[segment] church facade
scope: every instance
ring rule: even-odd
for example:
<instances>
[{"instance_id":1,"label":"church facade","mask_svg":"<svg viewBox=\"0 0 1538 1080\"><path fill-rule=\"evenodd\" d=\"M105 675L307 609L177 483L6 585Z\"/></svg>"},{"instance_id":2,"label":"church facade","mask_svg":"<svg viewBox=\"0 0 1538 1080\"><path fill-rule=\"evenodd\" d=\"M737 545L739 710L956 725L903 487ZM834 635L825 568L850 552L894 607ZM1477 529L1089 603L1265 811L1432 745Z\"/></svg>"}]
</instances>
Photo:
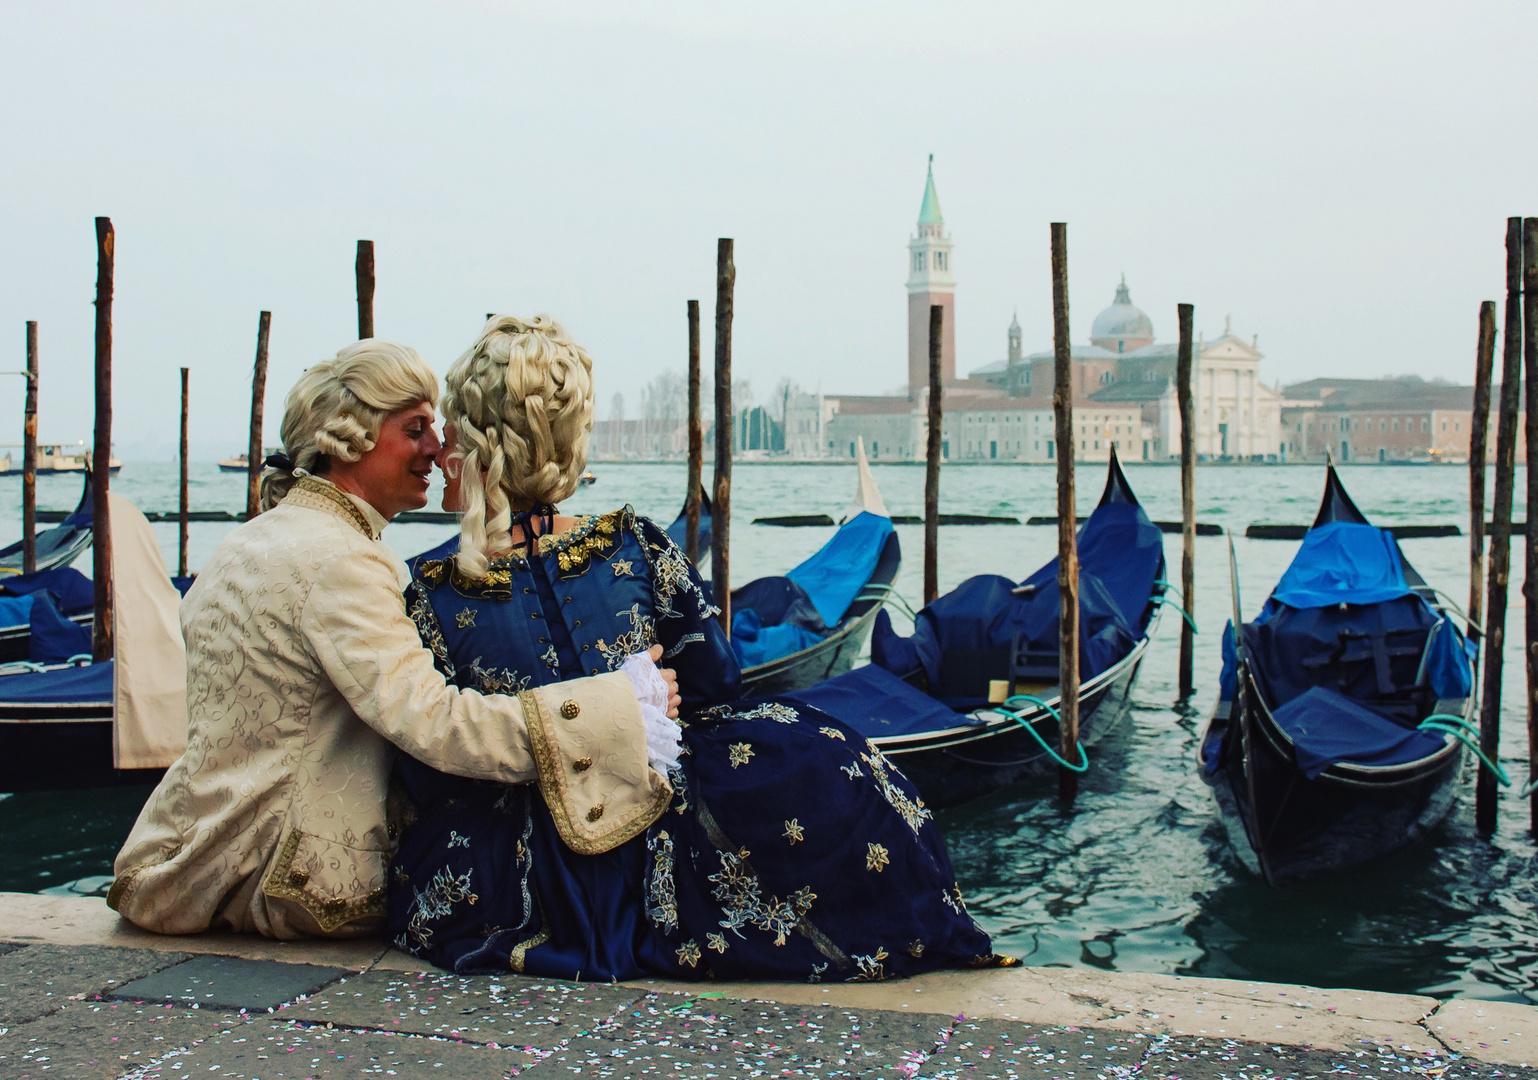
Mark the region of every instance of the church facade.
<instances>
[{"instance_id":1,"label":"church facade","mask_svg":"<svg viewBox=\"0 0 1538 1080\"><path fill-rule=\"evenodd\" d=\"M794 431L797 456L852 457L860 438L874 460L923 460L927 443L929 307L938 304L944 311L941 351L943 406L942 456L949 461L1049 462L1058 456L1052 400L1054 357L1051 349L1024 354L1022 330L1016 317L1007 330L1007 358L973 370L964 378L956 377L954 249L941 213L931 158L916 228L908 243L908 351L906 395L847 395L797 394L786 402L787 451ZM1124 460L1163 461L1180 456L1180 423L1174 389L1176 345L1157 342L1151 318L1133 304L1124 278L1110 306L1094 317L1088 344L1073 344L1074 457L1082 461L1106 461L1114 443ZM1276 460L1282 456L1280 390L1260 381L1258 339L1245 343L1225 324L1224 333L1209 344L1203 336L1193 348L1197 456L1207 460Z\"/></svg>"}]
</instances>

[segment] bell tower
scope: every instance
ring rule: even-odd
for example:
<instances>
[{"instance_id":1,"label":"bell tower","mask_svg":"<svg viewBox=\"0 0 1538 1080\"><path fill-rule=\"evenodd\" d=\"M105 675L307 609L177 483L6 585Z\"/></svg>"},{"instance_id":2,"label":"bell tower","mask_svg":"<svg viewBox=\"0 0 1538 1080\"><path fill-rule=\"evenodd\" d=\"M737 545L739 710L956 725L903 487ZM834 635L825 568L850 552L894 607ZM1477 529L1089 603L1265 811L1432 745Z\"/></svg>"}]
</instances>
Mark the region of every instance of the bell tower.
<instances>
[{"instance_id":1,"label":"bell tower","mask_svg":"<svg viewBox=\"0 0 1538 1080\"><path fill-rule=\"evenodd\" d=\"M1023 360L1022 333L1016 312L1008 329L1008 348L1006 368L1006 387L1010 397L1030 396L1030 373Z\"/></svg>"},{"instance_id":2,"label":"bell tower","mask_svg":"<svg viewBox=\"0 0 1538 1080\"><path fill-rule=\"evenodd\" d=\"M952 243L947 237L933 177L933 157L931 153L927 180L915 235L909 242L908 314L909 318L908 395L910 400L919 400L928 384L929 306L938 304L944 308L941 348L941 373L943 385L955 382L955 343L954 301L955 281L952 271Z\"/></svg>"}]
</instances>

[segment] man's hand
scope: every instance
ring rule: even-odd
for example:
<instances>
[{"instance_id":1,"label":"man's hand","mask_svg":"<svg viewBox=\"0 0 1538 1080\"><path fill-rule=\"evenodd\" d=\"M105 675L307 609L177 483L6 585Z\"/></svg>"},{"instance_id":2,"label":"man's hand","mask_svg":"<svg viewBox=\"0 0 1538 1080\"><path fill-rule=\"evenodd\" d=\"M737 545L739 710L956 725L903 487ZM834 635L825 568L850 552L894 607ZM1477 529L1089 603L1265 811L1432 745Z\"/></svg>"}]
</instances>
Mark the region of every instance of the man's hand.
<instances>
[{"instance_id":1,"label":"man's hand","mask_svg":"<svg viewBox=\"0 0 1538 1080\"><path fill-rule=\"evenodd\" d=\"M681 701L675 670L657 667L657 671L667 686L668 692L668 702L667 717L674 719L678 718ZM654 665L659 662L663 654L663 647L659 644L651 647L648 654Z\"/></svg>"}]
</instances>

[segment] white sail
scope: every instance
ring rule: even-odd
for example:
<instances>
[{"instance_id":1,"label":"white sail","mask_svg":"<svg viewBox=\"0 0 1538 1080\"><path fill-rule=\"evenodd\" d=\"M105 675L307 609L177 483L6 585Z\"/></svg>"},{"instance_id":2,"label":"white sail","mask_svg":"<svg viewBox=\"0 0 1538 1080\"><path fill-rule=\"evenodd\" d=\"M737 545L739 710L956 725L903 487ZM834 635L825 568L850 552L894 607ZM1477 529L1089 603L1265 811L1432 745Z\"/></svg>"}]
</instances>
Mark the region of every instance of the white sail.
<instances>
[{"instance_id":1,"label":"white sail","mask_svg":"<svg viewBox=\"0 0 1538 1080\"><path fill-rule=\"evenodd\" d=\"M862 435L856 438L858 477L854 503L848 516L852 518L862 512L867 512L883 517L890 517L871 471L866 455Z\"/></svg>"}]
</instances>

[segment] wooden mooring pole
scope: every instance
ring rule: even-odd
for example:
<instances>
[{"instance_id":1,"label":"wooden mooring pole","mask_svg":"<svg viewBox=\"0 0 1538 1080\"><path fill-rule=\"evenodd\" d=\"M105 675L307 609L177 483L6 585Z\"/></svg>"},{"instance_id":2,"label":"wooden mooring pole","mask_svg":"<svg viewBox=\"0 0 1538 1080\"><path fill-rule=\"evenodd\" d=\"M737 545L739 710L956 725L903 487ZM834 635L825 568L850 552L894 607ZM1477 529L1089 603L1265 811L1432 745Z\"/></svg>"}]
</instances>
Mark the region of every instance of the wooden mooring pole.
<instances>
[{"instance_id":1,"label":"wooden mooring pole","mask_svg":"<svg viewBox=\"0 0 1538 1080\"><path fill-rule=\"evenodd\" d=\"M1508 218L1507 239L1507 297L1504 322L1503 369L1497 435L1494 502L1492 510L1484 644L1484 680L1480 724L1480 744L1485 756L1492 762L1499 760L1501 686L1510 561L1510 536L1514 489L1515 449L1522 362L1521 288L1522 284L1522 218ZM1482 835L1492 835L1496 827L1496 776L1486 767L1481 765L1476 787L1476 828Z\"/></svg>"},{"instance_id":2,"label":"wooden mooring pole","mask_svg":"<svg viewBox=\"0 0 1538 1080\"><path fill-rule=\"evenodd\" d=\"M257 343L253 374L248 446L248 474L246 520L252 520L260 511L260 478L263 467L263 423L271 314L268 310L260 312Z\"/></svg>"},{"instance_id":3,"label":"wooden mooring pole","mask_svg":"<svg viewBox=\"0 0 1538 1080\"><path fill-rule=\"evenodd\" d=\"M373 307L375 287L375 269L374 242L370 240L358 240L355 269L358 318L358 336L360 340L375 337Z\"/></svg>"},{"instance_id":4,"label":"wooden mooring pole","mask_svg":"<svg viewBox=\"0 0 1538 1080\"><path fill-rule=\"evenodd\" d=\"M1057 492L1060 613L1059 670L1060 706L1060 752L1065 762L1081 760L1078 739L1079 637L1078 565L1076 545L1075 449L1076 440L1073 427L1073 392L1067 280L1066 223L1050 224L1055 368L1053 399L1057 464ZM1059 767L1059 796L1067 804L1077 796L1078 775L1070 769Z\"/></svg>"},{"instance_id":5,"label":"wooden mooring pole","mask_svg":"<svg viewBox=\"0 0 1538 1080\"><path fill-rule=\"evenodd\" d=\"M1529 759L1529 780L1538 775L1538 539L1535 535L1534 508L1538 506L1538 382L1533 375L1538 369L1538 217L1523 220L1523 316L1524 383L1526 491L1525 573L1523 593L1525 600L1525 649L1527 684L1527 724ZM1530 832L1538 836L1538 788L1530 793Z\"/></svg>"},{"instance_id":6,"label":"wooden mooring pole","mask_svg":"<svg viewBox=\"0 0 1538 1080\"><path fill-rule=\"evenodd\" d=\"M189 444L188 425L189 403L189 368L180 367L181 386L179 508L178 555L178 577L188 577L189 504Z\"/></svg>"},{"instance_id":7,"label":"wooden mooring pole","mask_svg":"<svg viewBox=\"0 0 1538 1080\"><path fill-rule=\"evenodd\" d=\"M688 343L687 400L687 432L688 440L685 553L690 562L697 565L699 557L699 535L701 508L703 453L703 429L702 425L700 309L698 300L687 300Z\"/></svg>"},{"instance_id":8,"label":"wooden mooring pole","mask_svg":"<svg viewBox=\"0 0 1538 1080\"><path fill-rule=\"evenodd\" d=\"M109 217L97 217L95 221L97 242L98 270L96 289L94 376L95 390L95 426L92 458L93 522L93 609L92 658L97 663L113 658L113 605L109 499L112 421L112 304L113 297L115 233Z\"/></svg>"},{"instance_id":9,"label":"wooden mooring pole","mask_svg":"<svg viewBox=\"0 0 1538 1080\"><path fill-rule=\"evenodd\" d=\"M36 479L37 457L38 325L36 321L26 321L26 386L24 406L22 504L23 550L23 573L33 573L36 569Z\"/></svg>"},{"instance_id":10,"label":"wooden mooring pole","mask_svg":"<svg viewBox=\"0 0 1538 1080\"><path fill-rule=\"evenodd\" d=\"M735 431L735 420L732 401L731 338L735 277L733 239L721 237L718 242L714 387L715 391L715 458L712 521L712 594L719 610L721 626L729 638L731 630L731 605L729 563L731 474Z\"/></svg>"},{"instance_id":11,"label":"wooden mooring pole","mask_svg":"<svg viewBox=\"0 0 1538 1080\"><path fill-rule=\"evenodd\" d=\"M927 431L923 574L923 601L926 606L938 598L938 535L939 497L943 426L943 389L941 377L942 340L944 309L942 305L931 305L929 310Z\"/></svg>"},{"instance_id":12,"label":"wooden mooring pole","mask_svg":"<svg viewBox=\"0 0 1538 1080\"><path fill-rule=\"evenodd\" d=\"M1195 516L1195 456L1194 405L1192 385L1192 331L1194 308L1192 304L1177 304L1178 342L1176 380L1177 404L1181 427L1182 555L1181 585L1183 609L1188 619L1182 621L1178 673L1179 698L1188 699L1194 691L1194 575L1196 527Z\"/></svg>"},{"instance_id":13,"label":"wooden mooring pole","mask_svg":"<svg viewBox=\"0 0 1538 1080\"><path fill-rule=\"evenodd\" d=\"M1469 450L1470 488L1470 594L1467 624L1469 639L1477 643L1482 640L1485 581L1486 482L1493 354L1496 337L1496 302L1484 301L1480 306Z\"/></svg>"}]
</instances>

